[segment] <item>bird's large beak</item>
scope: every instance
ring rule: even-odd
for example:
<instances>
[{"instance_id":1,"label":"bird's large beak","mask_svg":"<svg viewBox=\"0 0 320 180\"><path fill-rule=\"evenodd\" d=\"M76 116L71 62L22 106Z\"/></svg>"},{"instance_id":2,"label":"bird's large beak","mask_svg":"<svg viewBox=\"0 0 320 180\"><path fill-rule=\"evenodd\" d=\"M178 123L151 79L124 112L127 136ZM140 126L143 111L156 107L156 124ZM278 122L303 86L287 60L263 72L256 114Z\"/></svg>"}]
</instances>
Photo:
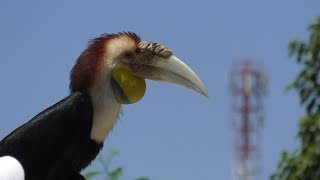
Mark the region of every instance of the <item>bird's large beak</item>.
<instances>
[{"instance_id":1,"label":"bird's large beak","mask_svg":"<svg viewBox=\"0 0 320 180\"><path fill-rule=\"evenodd\" d=\"M133 73L137 76L148 79L176 84L180 85L193 90L207 97L208 97L208 93L204 85L197 75L184 63L172 54L170 50L161 45L157 43L141 42L144 43L140 45L142 52L141 51L142 56L139 57L139 61L135 61L138 63L132 63L131 66ZM154 47L150 47L151 44Z\"/></svg>"}]
</instances>

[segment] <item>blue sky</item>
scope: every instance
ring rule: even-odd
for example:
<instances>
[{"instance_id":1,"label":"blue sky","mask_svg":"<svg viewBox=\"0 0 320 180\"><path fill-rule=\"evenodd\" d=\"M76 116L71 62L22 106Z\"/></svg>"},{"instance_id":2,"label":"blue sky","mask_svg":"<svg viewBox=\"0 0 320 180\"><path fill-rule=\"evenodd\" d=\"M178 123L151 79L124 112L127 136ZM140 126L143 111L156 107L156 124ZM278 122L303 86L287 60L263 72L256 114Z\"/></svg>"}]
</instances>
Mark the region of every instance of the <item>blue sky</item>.
<instances>
[{"instance_id":1,"label":"blue sky","mask_svg":"<svg viewBox=\"0 0 320 180\"><path fill-rule=\"evenodd\" d=\"M166 179L171 180L182 179L187 180L230 179L231 142L230 113L230 97L228 87L227 76L233 63L249 58L262 64L269 79L269 93L264 102L266 111L265 125L262 132L262 179L266 179L275 169L282 150L295 148L298 143L295 139L298 118L304 113L294 92L285 93L284 88L295 76L300 67L287 57L287 43L293 39L305 40L308 36L306 28L319 14L320 2L315 0L308 1L276 0L266 1L243 0L239 1L172 1L166 0L154 2L145 0L139 1L18 1L0 1L0 100L0 111L1 117L0 134L1 138L40 112L68 95L69 72L77 58L84 49L88 40L98 36L103 33L113 33L121 31L134 31L144 40L161 42L172 49L176 56L185 61L199 76L204 82L209 92L210 100L193 92L177 86L149 81L147 83L147 92L144 98L138 103L124 107L124 113L105 144L104 153L111 149L117 149L121 155L115 159L113 166L124 165L124 179L132 179L143 174L154 180ZM93 168L99 168L96 164Z\"/></svg>"}]
</instances>

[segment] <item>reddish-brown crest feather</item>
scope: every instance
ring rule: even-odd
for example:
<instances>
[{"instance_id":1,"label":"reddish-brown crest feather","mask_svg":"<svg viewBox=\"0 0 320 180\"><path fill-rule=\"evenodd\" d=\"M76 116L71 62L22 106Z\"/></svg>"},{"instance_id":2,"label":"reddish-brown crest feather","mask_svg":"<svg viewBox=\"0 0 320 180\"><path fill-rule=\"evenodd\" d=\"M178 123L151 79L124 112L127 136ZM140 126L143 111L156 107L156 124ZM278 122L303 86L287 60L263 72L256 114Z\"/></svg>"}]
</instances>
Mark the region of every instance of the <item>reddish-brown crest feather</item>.
<instances>
[{"instance_id":1,"label":"reddish-brown crest feather","mask_svg":"<svg viewBox=\"0 0 320 180\"><path fill-rule=\"evenodd\" d=\"M130 32L123 32L116 34L104 34L99 37L94 39L90 41L85 51L80 55L71 71L70 78L70 85L69 87L71 92L81 91L89 93L88 92L95 82L96 74L100 70L99 68L103 62L103 58L106 53L106 45L108 45L108 41L114 38L121 36L129 36L138 44L140 40L139 36L134 33Z\"/></svg>"}]
</instances>

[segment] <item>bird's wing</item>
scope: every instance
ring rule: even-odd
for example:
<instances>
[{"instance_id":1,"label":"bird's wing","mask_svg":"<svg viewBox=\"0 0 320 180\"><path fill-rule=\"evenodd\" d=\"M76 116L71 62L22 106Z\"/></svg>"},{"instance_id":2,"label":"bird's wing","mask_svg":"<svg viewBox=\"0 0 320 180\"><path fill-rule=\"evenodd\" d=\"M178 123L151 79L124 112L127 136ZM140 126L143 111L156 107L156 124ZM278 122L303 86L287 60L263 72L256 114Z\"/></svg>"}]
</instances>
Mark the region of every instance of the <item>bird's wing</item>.
<instances>
[{"instance_id":1,"label":"bird's wing","mask_svg":"<svg viewBox=\"0 0 320 180\"><path fill-rule=\"evenodd\" d=\"M91 100L89 96L80 92L75 92L61 101L45 110L26 123L15 130L3 139L0 143L0 157L2 156L9 155L15 157L23 166L28 177L28 173L36 171L41 172L41 171L46 172L51 171L53 164L56 164L59 159L64 156L66 151L70 152L70 146L74 144L81 144L81 141L88 141L84 138L89 138L92 125L92 115L93 113Z\"/></svg>"}]
</instances>

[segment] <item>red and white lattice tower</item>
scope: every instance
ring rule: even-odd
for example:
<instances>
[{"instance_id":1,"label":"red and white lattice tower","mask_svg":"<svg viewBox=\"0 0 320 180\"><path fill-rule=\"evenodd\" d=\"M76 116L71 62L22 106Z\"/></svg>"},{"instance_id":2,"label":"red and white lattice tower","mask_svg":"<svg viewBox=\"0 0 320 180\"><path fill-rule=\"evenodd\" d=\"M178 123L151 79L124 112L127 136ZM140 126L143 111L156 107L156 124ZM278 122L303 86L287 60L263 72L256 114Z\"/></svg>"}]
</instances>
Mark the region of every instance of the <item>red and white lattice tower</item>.
<instances>
[{"instance_id":1,"label":"red and white lattice tower","mask_svg":"<svg viewBox=\"0 0 320 180\"><path fill-rule=\"evenodd\" d=\"M234 66L229 76L232 99L231 106L232 106L231 117L233 148L233 155L231 172L233 180L259 180L260 178L261 167L260 163L261 159L260 148L261 138L261 129L263 126L264 116L264 112L262 100L263 96L266 94L267 84L267 80L264 74L256 64L248 60Z\"/></svg>"}]
</instances>

